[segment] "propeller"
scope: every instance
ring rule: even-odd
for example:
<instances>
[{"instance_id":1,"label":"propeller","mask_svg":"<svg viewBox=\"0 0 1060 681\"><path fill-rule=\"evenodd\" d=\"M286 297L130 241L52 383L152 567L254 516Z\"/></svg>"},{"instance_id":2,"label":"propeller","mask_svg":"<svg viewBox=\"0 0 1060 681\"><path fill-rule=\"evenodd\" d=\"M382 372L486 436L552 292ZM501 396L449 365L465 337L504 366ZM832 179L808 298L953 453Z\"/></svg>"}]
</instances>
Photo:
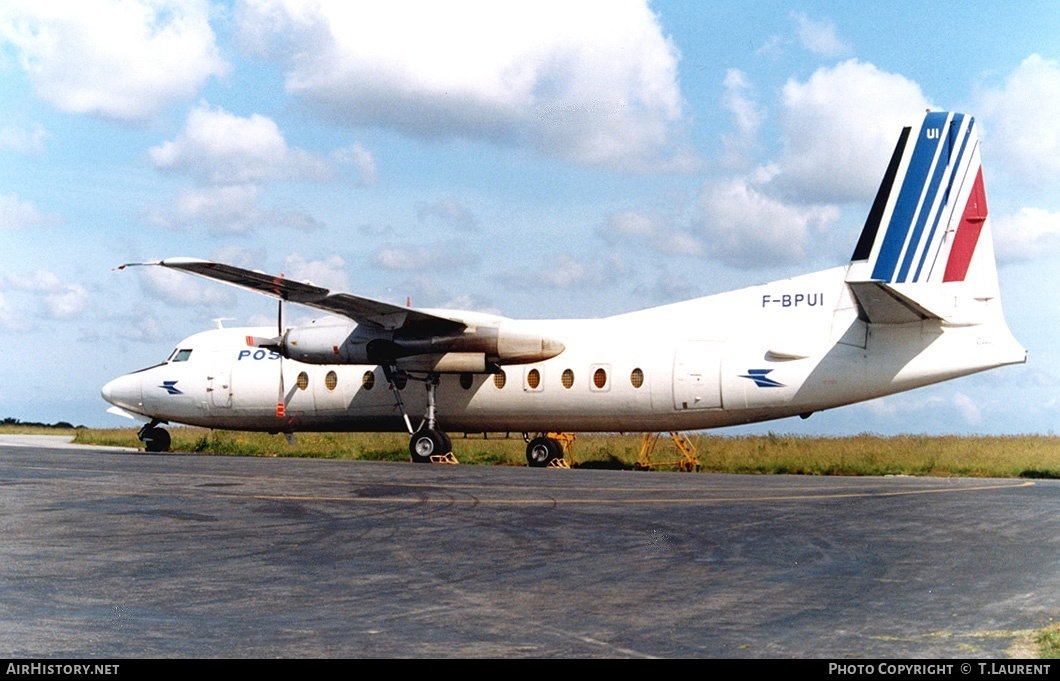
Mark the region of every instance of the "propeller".
<instances>
[{"instance_id":1,"label":"propeller","mask_svg":"<svg viewBox=\"0 0 1060 681\"><path fill-rule=\"evenodd\" d=\"M279 369L278 392L275 414L279 418L286 418L284 368L283 363L284 359L282 347L284 330L284 300L280 299L278 304L277 321L277 335L272 338L248 335L245 337L246 346L265 349L277 353Z\"/></svg>"},{"instance_id":2,"label":"propeller","mask_svg":"<svg viewBox=\"0 0 1060 681\"><path fill-rule=\"evenodd\" d=\"M279 389L275 415L279 418L285 418L285 402L284 369L283 364L284 359L282 352L278 351L279 357ZM284 328L284 301L281 297L278 304L277 323L277 338L282 339Z\"/></svg>"}]
</instances>

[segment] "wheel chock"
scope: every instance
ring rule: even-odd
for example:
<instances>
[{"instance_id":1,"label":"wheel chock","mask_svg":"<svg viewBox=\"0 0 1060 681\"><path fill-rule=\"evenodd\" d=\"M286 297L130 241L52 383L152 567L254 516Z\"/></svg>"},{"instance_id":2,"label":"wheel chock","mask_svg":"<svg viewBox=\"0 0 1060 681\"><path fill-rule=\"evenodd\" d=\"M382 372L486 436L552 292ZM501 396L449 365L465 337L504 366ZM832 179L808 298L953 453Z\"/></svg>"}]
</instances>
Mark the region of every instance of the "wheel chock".
<instances>
[{"instance_id":1,"label":"wheel chock","mask_svg":"<svg viewBox=\"0 0 1060 681\"><path fill-rule=\"evenodd\" d=\"M430 456L430 462L437 464L460 464L453 453L450 452L442 455L434 455Z\"/></svg>"}]
</instances>

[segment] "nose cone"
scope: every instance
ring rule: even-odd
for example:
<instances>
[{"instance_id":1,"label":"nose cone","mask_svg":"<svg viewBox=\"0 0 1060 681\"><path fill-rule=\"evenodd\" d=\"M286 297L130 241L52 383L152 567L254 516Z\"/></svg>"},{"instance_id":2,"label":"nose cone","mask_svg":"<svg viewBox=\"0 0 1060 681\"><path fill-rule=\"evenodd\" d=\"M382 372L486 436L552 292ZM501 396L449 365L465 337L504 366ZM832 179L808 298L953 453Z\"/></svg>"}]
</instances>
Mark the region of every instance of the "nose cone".
<instances>
[{"instance_id":1,"label":"nose cone","mask_svg":"<svg viewBox=\"0 0 1060 681\"><path fill-rule=\"evenodd\" d=\"M137 410L142 406L141 379L138 375L128 374L115 379L105 384L101 390L101 396L109 403L124 409Z\"/></svg>"}]
</instances>

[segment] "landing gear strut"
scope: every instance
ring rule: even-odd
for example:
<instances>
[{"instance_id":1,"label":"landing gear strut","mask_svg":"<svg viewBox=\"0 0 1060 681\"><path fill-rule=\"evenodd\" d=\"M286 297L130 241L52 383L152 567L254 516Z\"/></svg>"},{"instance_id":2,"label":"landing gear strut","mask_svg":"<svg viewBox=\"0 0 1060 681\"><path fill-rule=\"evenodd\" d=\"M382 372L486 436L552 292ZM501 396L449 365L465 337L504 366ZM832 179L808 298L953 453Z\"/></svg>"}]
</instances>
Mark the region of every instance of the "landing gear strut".
<instances>
[{"instance_id":1,"label":"landing gear strut","mask_svg":"<svg viewBox=\"0 0 1060 681\"><path fill-rule=\"evenodd\" d=\"M138 439L145 444L145 451L153 453L168 452L171 444L171 437L167 430L159 427L160 420L155 419L141 427L137 434Z\"/></svg>"},{"instance_id":2,"label":"landing gear strut","mask_svg":"<svg viewBox=\"0 0 1060 681\"><path fill-rule=\"evenodd\" d=\"M440 378L438 374L430 373L424 378L428 400L427 413L419 428L414 432L400 395L400 391L395 380L397 373L396 367L384 365L384 374L394 391L397 405L412 436L408 445L412 461L416 463L456 463L449 436L436 427L436 392Z\"/></svg>"}]
</instances>

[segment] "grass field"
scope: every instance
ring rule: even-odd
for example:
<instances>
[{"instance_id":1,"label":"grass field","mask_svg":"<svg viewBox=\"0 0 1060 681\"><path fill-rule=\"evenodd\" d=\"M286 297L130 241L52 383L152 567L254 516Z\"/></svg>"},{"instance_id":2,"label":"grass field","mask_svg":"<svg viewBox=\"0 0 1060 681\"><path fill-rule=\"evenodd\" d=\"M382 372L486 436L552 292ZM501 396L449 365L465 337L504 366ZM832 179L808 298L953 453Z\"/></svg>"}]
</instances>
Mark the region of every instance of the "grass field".
<instances>
[{"instance_id":1,"label":"grass field","mask_svg":"<svg viewBox=\"0 0 1060 681\"><path fill-rule=\"evenodd\" d=\"M567 461L574 467L669 470L693 470L702 472L825 475L892 475L1033 478L1060 478L1060 436L1048 435L978 437L909 435L886 437L867 434L830 438L774 434L735 437L705 433L690 435L695 454L685 456L671 437L663 434L649 451L641 434L580 434L568 444ZM246 456L293 457L409 461L407 434L400 433L298 433L293 445L280 435L175 427L171 429L173 451ZM524 441L521 435L480 435L452 435L454 455L461 464L526 466ZM77 429L72 431L78 443L140 447L134 429L107 430Z\"/></svg>"}]
</instances>

